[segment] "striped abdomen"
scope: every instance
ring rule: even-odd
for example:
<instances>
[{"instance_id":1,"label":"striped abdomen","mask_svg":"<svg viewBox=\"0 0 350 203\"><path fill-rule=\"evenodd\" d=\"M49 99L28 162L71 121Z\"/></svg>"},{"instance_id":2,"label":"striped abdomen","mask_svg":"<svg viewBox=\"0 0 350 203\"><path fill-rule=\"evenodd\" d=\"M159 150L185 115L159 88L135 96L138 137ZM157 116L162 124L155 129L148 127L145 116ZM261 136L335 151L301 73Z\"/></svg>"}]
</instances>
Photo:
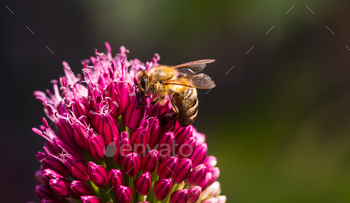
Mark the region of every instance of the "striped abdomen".
<instances>
[{"instance_id":1,"label":"striped abdomen","mask_svg":"<svg viewBox=\"0 0 350 203\"><path fill-rule=\"evenodd\" d=\"M176 105L179 111L178 118L179 123L184 126L185 126L189 125L193 123L197 115L198 111L198 102L197 91L195 88L185 87L180 93L176 93L175 92L174 97L176 104Z\"/></svg>"}]
</instances>

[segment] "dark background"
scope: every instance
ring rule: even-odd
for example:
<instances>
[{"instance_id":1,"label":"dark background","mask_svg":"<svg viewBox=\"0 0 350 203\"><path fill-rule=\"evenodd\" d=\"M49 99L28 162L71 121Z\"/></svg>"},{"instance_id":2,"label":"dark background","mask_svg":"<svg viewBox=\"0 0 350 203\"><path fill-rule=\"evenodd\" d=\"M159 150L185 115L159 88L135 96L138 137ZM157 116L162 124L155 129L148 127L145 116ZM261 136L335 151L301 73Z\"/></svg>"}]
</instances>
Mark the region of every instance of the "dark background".
<instances>
[{"instance_id":1,"label":"dark background","mask_svg":"<svg viewBox=\"0 0 350 203\"><path fill-rule=\"evenodd\" d=\"M150 61L155 52L161 55L161 64L174 65L199 59L214 58L216 62L207 66L204 72L213 78L218 86L209 92L199 90L200 108L199 115L194 125L199 131L206 134L210 154L217 156L221 174L222 193L228 196L228 202L248 203L253 202L350 202L350 172L350 51L346 46L350 47L350 1L301 0L291 1L271 0L251 1L163 1L159 0L137 1L24 1L2 1L0 9L1 23L0 113L1 157L0 202L23 202L36 199L34 188L36 184L34 173L40 167L34 155L43 147L44 139L33 133L30 128L39 126L44 115L42 104L33 97L33 91L52 88L50 81L63 74L61 61L67 61L75 72L80 72L80 61L94 55L94 49L105 51L104 42L108 40L115 55L122 44L130 50L129 59L137 58L144 62ZM53 55L46 46L53 50Z\"/></svg>"}]
</instances>

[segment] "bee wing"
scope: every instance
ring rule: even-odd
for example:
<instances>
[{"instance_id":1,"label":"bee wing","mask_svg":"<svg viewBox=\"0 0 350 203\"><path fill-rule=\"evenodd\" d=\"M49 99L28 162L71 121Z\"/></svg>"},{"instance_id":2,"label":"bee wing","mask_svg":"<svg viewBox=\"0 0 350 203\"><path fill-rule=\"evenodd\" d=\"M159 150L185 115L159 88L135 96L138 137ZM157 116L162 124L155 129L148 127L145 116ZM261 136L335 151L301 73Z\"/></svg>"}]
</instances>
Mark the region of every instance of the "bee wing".
<instances>
[{"instance_id":1,"label":"bee wing","mask_svg":"<svg viewBox=\"0 0 350 203\"><path fill-rule=\"evenodd\" d=\"M180 74L181 76L185 76L194 75L202 71L205 67L207 63L211 63L215 61L214 59L202 59L204 60L200 60L189 62L172 67L177 70Z\"/></svg>"},{"instance_id":2,"label":"bee wing","mask_svg":"<svg viewBox=\"0 0 350 203\"><path fill-rule=\"evenodd\" d=\"M213 80L207 75L203 73L202 73L200 74L199 74L187 76L182 77L174 80L170 80L165 83L167 84L176 85L180 85L194 88L201 89L210 89L216 86Z\"/></svg>"}]
</instances>

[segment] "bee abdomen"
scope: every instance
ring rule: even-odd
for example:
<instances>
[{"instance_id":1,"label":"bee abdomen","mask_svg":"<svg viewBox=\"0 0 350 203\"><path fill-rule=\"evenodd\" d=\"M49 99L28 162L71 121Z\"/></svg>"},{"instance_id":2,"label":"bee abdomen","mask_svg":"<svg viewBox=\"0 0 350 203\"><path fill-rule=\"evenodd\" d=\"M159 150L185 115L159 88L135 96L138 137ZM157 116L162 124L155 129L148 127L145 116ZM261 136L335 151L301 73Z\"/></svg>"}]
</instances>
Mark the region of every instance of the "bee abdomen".
<instances>
[{"instance_id":1,"label":"bee abdomen","mask_svg":"<svg viewBox=\"0 0 350 203\"><path fill-rule=\"evenodd\" d=\"M199 102L197 96L197 92L195 88L187 88L183 93L183 98L180 98L176 99L177 104L179 104L179 117L178 119L180 123L181 124L185 126L189 125L193 123L198 113L198 104Z\"/></svg>"}]
</instances>

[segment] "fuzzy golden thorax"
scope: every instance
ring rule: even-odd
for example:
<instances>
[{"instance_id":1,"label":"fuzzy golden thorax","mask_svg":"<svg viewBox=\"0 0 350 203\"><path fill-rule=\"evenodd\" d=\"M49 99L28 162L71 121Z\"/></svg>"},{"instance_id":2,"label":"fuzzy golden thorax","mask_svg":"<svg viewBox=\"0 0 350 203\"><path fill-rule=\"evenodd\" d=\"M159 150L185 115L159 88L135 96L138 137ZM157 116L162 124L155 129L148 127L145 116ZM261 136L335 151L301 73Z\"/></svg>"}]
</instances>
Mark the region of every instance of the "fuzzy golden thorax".
<instances>
[{"instance_id":1,"label":"fuzzy golden thorax","mask_svg":"<svg viewBox=\"0 0 350 203\"><path fill-rule=\"evenodd\" d=\"M146 86L146 90L151 87L152 87L152 91L151 91L154 96L159 96L164 98L170 91L171 93L171 85L164 84L168 81L176 78L177 71L169 66L165 66L161 65L152 69L151 70L148 74L148 81Z\"/></svg>"}]
</instances>

